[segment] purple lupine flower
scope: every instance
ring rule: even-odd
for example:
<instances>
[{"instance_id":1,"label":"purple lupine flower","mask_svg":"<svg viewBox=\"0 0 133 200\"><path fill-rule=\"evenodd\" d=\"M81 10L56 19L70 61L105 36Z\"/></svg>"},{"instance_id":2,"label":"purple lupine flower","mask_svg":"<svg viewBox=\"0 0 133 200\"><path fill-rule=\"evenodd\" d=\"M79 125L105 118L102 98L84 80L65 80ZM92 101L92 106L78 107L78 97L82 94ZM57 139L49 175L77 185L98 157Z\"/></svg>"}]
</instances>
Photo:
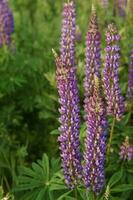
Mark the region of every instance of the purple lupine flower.
<instances>
[{"instance_id":1,"label":"purple lupine flower","mask_svg":"<svg viewBox=\"0 0 133 200\"><path fill-rule=\"evenodd\" d=\"M129 0L127 4L127 11L131 13L132 15L133 7L133 1L131 0Z\"/></svg>"},{"instance_id":2,"label":"purple lupine flower","mask_svg":"<svg viewBox=\"0 0 133 200\"><path fill-rule=\"evenodd\" d=\"M75 58L75 47L74 49L75 44L76 26L76 18L75 5L73 1L72 2L64 4L63 15L62 29L61 42L60 53L61 59L64 65L70 66L69 65L74 67L74 69L76 65Z\"/></svg>"},{"instance_id":3,"label":"purple lupine flower","mask_svg":"<svg viewBox=\"0 0 133 200\"><path fill-rule=\"evenodd\" d=\"M97 19L96 12L94 8L92 8L92 13L90 22L86 38L86 58L85 63L86 61L85 77L84 81L85 97L91 96L93 90L94 82L94 74L98 76L99 78L100 74L100 44L101 38L100 33L98 29L98 24Z\"/></svg>"},{"instance_id":4,"label":"purple lupine flower","mask_svg":"<svg viewBox=\"0 0 133 200\"><path fill-rule=\"evenodd\" d=\"M129 142L129 138L128 135L125 139L125 140L122 144L120 148L120 152L119 153L120 159L124 160L125 161L126 160L131 161L129 160L133 159L133 148L132 144L131 146Z\"/></svg>"},{"instance_id":5,"label":"purple lupine flower","mask_svg":"<svg viewBox=\"0 0 133 200\"><path fill-rule=\"evenodd\" d=\"M119 66L120 54L119 55L120 48L117 43L120 39L120 36L117 31L116 27L112 24L110 24L106 33L106 40L107 44L106 51L106 55L104 71L103 75L104 89L107 102L107 110L108 114L113 116L118 120L120 120L122 118L124 111L124 99L121 93L119 83L118 70Z\"/></svg>"},{"instance_id":6,"label":"purple lupine flower","mask_svg":"<svg viewBox=\"0 0 133 200\"><path fill-rule=\"evenodd\" d=\"M100 3L103 8L107 8L109 3L109 1L107 0L100 0Z\"/></svg>"},{"instance_id":7,"label":"purple lupine flower","mask_svg":"<svg viewBox=\"0 0 133 200\"><path fill-rule=\"evenodd\" d=\"M75 44L76 28L75 23L76 25L75 16L75 6L73 2L71 2L64 5L63 16L64 17L63 22L62 29L61 46L60 57L56 56L56 67L57 65L56 76L57 84L59 95L60 110L59 108L60 116L59 120L61 125L59 129L60 133L58 140L60 144L61 155L62 165L64 171L65 181L68 187L72 189L76 186L79 178L80 178L82 169L81 164L80 144L79 141L79 128L80 124L79 107L79 97L76 77Z\"/></svg>"},{"instance_id":8,"label":"purple lupine flower","mask_svg":"<svg viewBox=\"0 0 133 200\"><path fill-rule=\"evenodd\" d=\"M132 99L133 97L133 51L132 49L131 56L131 60L129 68L128 77L128 88L127 95L128 99Z\"/></svg>"},{"instance_id":9,"label":"purple lupine flower","mask_svg":"<svg viewBox=\"0 0 133 200\"><path fill-rule=\"evenodd\" d=\"M105 161L106 143L106 139L108 124L107 126L106 108L101 94L101 90L100 86L99 79L96 75L95 77L95 82L93 91L91 96L85 99L85 117L87 129L87 135L85 141L85 147L84 160L83 171L84 177L83 175L84 182L87 188L89 188L93 191L94 191L97 196L101 191L104 185L105 180L104 167Z\"/></svg>"},{"instance_id":10,"label":"purple lupine flower","mask_svg":"<svg viewBox=\"0 0 133 200\"><path fill-rule=\"evenodd\" d=\"M79 27L80 26L76 26L76 42L81 42L82 34Z\"/></svg>"},{"instance_id":11,"label":"purple lupine flower","mask_svg":"<svg viewBox=\"0 0 133 200\"><path fill-rule=\"evenodd\" d=\"M10 9L6 0L0 0L0 47L2 47L4 45L9 45L11 42L11 36L14 30L14 21L12 13Z\"/></svg>"},{"instance_id":12,"label":"purple lupine flower","mask_svg":"<svg viewBox=\"0 0 133 200\"><path fill-rule=\"evenodd\" d=\"M116 10L118 11L119 16L124 17L126 16L126 12L127 0L116 0L114 5Z\"/></svg>"}]
</instances>

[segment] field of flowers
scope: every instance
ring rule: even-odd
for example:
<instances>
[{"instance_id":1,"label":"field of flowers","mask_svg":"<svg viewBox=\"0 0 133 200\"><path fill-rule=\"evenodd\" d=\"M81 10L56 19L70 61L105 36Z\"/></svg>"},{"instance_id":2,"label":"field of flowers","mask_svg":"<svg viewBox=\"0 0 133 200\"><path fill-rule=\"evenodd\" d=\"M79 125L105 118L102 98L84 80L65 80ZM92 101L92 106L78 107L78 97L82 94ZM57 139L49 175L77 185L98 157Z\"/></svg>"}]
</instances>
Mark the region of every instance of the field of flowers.
<instances>
[{"instance_id":1,"label":"field of flowers","mask_svg":"<svg viewBox=\"0 0 133 200\"><path fill-rule=\"evenodd\" d=\"M132 0L48 0L0 0L0 200L133 200L133 4Z\"/></svg>"}]
</instances>

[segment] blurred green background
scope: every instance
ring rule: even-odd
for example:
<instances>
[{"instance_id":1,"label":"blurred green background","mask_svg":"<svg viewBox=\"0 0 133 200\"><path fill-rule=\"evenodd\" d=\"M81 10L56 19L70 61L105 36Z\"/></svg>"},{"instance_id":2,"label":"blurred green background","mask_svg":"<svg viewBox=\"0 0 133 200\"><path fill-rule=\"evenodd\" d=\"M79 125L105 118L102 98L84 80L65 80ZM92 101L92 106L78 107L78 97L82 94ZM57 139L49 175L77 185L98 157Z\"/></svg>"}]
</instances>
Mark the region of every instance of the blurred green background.
<instances>
[{"instance_id":1,"label":"blurred green background","mask_svg":"<svg viewBox=\"0 0 133 200\"><path fill-rule=\"evenodd\" d=\"M7 47L0 49L0 172L1 184L4 184L7 191L13 183L13 178L17 175L13 174L17 171L17 166L22 165L28 165L32 162L42 157L43 153L46 152L50 158L59 156L57 141L58 129L59 124L58 119L59 115L58 110L59 105L55 79L55 67L54 58L52 54L52 48L59 52L60 45L61 25L62 16L61 16L63 1L59 0L10 0L9 4L13 12L15 23L15 31L13 35L13 41L9 50ZM133 40L133 17L131 12L124 18L122 18L116 14L114 16L114 10L113 1L110 1L109 8L106 10L97 5L97 12L99 20L99 26L102 37L102 43L101 48L103 62L105 43L105 37L106 27L109 22L115 22L121 35L121 40L120 44L121 50L120 81L122 92L125 97L127 87L128 69L130 52L132 48ZM81 41L77 43L77 72L78 76L81 102L81 121L83 114L83 86L84 68L85 36L87 31L92 2L89 0L77 0L77 24L81 33ZM130 135L133 130L131 127L123 130L121 121L117 130L121 131L121 138L118 144L123 140L122 136ZM84 130L84 125L81 123L81 131ZM116 135L120 138L120 132Z\"/></svg>"}]
</instances>

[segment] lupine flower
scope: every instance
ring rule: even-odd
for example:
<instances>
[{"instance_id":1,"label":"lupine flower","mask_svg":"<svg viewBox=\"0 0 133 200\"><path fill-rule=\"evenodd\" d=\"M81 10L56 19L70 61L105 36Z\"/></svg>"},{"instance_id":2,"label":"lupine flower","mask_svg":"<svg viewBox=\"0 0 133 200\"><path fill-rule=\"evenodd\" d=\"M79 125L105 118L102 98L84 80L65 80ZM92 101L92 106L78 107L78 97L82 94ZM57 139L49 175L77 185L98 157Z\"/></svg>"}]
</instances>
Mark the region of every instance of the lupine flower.
<instances>
[{"instance_id":1,"label":"lupine flower","mask_svg":"<svg viewBox=\"0 0 133 200\"><path fill-rule=\"evenodd\" d=\"M76 42L80 42L82 37L82 34L80 30L79 26L76 26Z\"/></svg>"},{"instance_id":2,"label":"lupine flower","mask_svg":"<svg viewBox=\"0 0 133 200\"><path fill-rule=\"evenodd\" d=\"M107 8L109 3L109 0L100 0L100 3L103 8Z\"/></svg>"},{"instance_id":3,"label":"lupine flower","mask_svg":"<svg viewBox=\"0 0 133 200\"><path fill-rule=\"evenodd\" d=\"M100 74L100 45L101 37L98 29L98 25L96 13L94 8L92 8L92 13L90 22L89 27L86 38L86 58L85 63L86 61L85 77L84 81L85 97L91 96L93 90L94 84L94 74L98 76L99 78Z\"/></svg>"},{"instance_id":4,"label":"lupine flower","mask_svg":"<svg viewBox=\"0 0 133 200\"><path fill-rule=\"evenodd\" d=\"M100 193L104 185L105 180L104 167L105 160L106 144L107 127L106 108L101 94L101 90L100 86L99 79L96 75L95 78L94 88L92 94L90 97L85 99L85 117L87 129L87 135L85 141L85 146L84 161L83 170L84 176L83 176L86 187L91 189L97 195Z\"/></svg>"},{"instance_id":5,"label":"lupine flower","mask_svg":"<svg viewBox=\"0 0 133 200\"><path fill-rule=\"evenodd\" d=\"M76 26L76 18L75 5L72 0L72 2L64 4L63 15L62 13L63 17L62 27L61 44L60 53L61 59L64 65L69 66L73 66L75 69L76 64L75 59L75 44Z\"/></svg>"},{"instance_id":6,"label":"lupine flower","mask_svg":"<svg viewBox=\"0 0 133 200\"><path fill-rule=\"evenodd\" d=\"M131 60L129 68L128 81L128 88L127 95L128 99L132 99L133 97L133 51L132 49L131 56Z\"/></svg>"},{"instance_id":7,"label":"lupine flower","mask_svg":"<svg viewBox=\"0 0 133 200\"><path fill-rule=\"evenodd\" d=\"M129 12L132 14L133 8L133 1L132 0L128 0L127 5L127 12ZM128 14L129 14L130 13L128 13Z\"/></svg>"},{"instance_id":8,"label":"lupine flower","mask_svg":"<svg viewBox=\"0 0 133 200\"><path fill-rule=\"evenodd\" d=\"M124 111L124 99L121 93L119 83L118 70L119 66L120 54L119 55L120 48L117 43L120 39L120 36L117 31L116 27L112 24L110 24L106 33L106 40L107 44L106 51L106 55L104 71L103 77L104 87L107 103L107 110L108 114L113 116L118 120L120 120L122 118Z\"/></svg>"},{"instance_id":9,"label":"lupine flower","mask_svg":"<svg viewBox=\"0 0 133 200\"><path fill-rule=\"evenodd\" d=\"M2 47L4 45L9 45L11 42L11 36L14 30L14 21L12 13L10 9L6 0L0 0L0 47Z\"/></svg>"},{"instance_id":10,"label":"lupine flower","mask_svg":"<svg viewBox=\"0 0 133 200\"><path fill-rule=\"evenodd\" d=\"M81 169L82 171L81 162L80 148L79 139L79 128L80 124L79 109L79 97L76 77L75 54L75 39L76 33L75 10L75 6L73 2L71 2L64 5L63 16L64 17L63 22L62 29L61 48L61 52L59 58L56 54L56 64L57 68L56 73L57 84L59 95L59 99L60 107L59 111L61 116L59 120L61 125L59 129L60 133L58 140L60 144L61 155L62 165L64 171L65 181L68 187L72 189L77 185L78 179L81 175Z\"/></svg>"},{"instance_id":11,"label":"lupine flower","mask_svg":"<svg viewBox=\"0 0 133 200\"><path fill-rule=\"evenodd\" d=\"M125 17L126 13L127 0L116 0L114 5L116 10L118 11L119 16L124 17Z\"/></svg>"},{"instance_id":12,"label":"lupine flower","mask_svg":"<svg viewBox=\"0 0 133 200\"><path fill-rule=\"evenodd\" d=\"M120 158L120 159L125 160L131 161L129 160L133 159L133 147L131 144L130 146L129 139L128 135L125 139L125 140L122 144L120 148L120 154L119 152Z\"/></svg>"}]
</instances>

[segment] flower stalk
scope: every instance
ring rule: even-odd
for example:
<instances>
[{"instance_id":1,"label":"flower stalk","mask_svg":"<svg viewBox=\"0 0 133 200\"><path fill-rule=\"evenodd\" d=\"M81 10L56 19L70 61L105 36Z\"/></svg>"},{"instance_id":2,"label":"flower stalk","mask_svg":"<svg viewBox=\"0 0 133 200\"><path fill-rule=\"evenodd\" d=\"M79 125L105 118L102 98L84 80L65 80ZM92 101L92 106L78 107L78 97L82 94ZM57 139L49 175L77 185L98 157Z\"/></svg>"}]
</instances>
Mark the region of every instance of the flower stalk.
<instances>
[{"instance_id":1,"label":"flower stalk","mask_svg":"<svg viewBox=\"0 0 133 200\"><path fill-rule=\"evenodd\" d=\"M85 141L84 163L83 168L84 178L84 182L87 188L89 188L94 192L96 196L100 193L104 185L105 178L104 169L105 160L106 146L106 140L108 124L107 125L106 110L102 95L101 94L101 88L99 79L96 75L95 77L95 83L93 92L91 97L88 98L88 101L86 98L85 105L85 111L86 115L85 115L87 130L87 135Z\"/></svg>"},{"instance_id":2,"label":"flower stalk","mask_svg":"<svg viewBox=\"0 0 133 200\"><path fill-rule=\"evenodd\" d=\"M121 93L120 87L119 84L119 77L118 73L120 56L119 50L120 52L120 48L117 43L120 39L120 35L119 35L115 26L113 25L115 24L110 24L108 27L106 34L106 40L107 44L106 51L105 65L103 75L103 79L105 95L106 100L107 104L107 109L108 115L110 115L114 117L119 121L123 116L125 108L124 103L124 99Z\"/></svg>"},{"instance_id":3,"label":"flower stalk","mask_svg":"<svg viewBox=\"0 0 133 200\"><path fill-rule=\"evenodd\" d=\"M6 0L1 0L0 3L0 47L4 46L5 45L10 45L11 41L11 37L13 32L14 32L14 22L13 15L10 9Z\"/></svg>"},{"instance_id":4,"label":"flower stalk","mask_svg":"<svg viewBox=\"0 0 133 200\"><path fill-rule=\"evenodd\" d=\"M126 160L129 161L132 159L133 159L133 148L132 144L131 146L129 142L129 138L130 137L126 136L125 140L120 147L120 152L119 153L120 159L126 161Z\"/></svg>"},{"instance_id":5,"label":"flower stalk","mask_svg":"<svg viewBox=\"0 0 133 200\"><path fill-rule=\"evenodd\" d=\"M75 5L72 0L72 2L64 3L63 14L62 33L61 37L61 41L60 56L55 55L55 60L57 69L56 70L56 75L57 85L59 96L60 110L59 108L60 116L59 120L60 124L60 129L59 127L60 135L58 138L60 144L61 158L64 175L66 184L70 189L74 189L78 182L78 180L81 176L82 167L81 166L81 157L80 152L79 133L80 121L79 110L79 97L77 84L76 73L75 47L76 27L76 20Z\"/></svg>"},{"instance_id":6,"label":"flower stalk","mask_svg":"<svg viewBox=\"0 0 133 200\"><path fill-rule=\"evenodd\" d=\"M128 100L132 100L133 98L133 51L132 49L131 55L131 59L129 68L128 77L128 85L127 96Z\"/></svg>"}]
</instances>

